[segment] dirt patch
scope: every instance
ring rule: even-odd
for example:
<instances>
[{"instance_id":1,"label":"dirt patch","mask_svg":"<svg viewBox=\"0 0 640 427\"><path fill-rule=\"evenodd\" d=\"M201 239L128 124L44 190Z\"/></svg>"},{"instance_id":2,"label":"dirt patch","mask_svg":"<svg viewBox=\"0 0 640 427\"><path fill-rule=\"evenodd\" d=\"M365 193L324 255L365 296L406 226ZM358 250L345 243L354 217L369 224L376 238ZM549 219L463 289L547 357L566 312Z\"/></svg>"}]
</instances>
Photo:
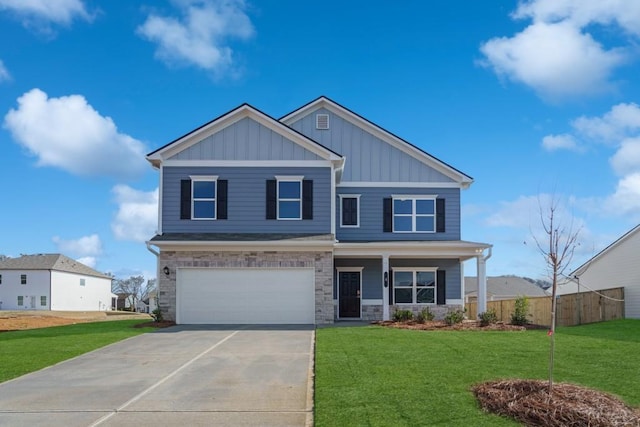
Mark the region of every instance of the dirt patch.
<instances>
[{"instance_id":1,"label":"dirt patch","mask_svg":"<svg viewBox=\"0 0 640 427\"><path fill-rule=\"evenodd\" d=\"M481 326L479 321L466 321L457 324L449 325L443 321L429 321L422 323L414 321L399 322L393 321L381 321L373 323L383 326L402 329L425 330L452 330L475 331L525 331L528 327L508 324L501 322L485 326Z\"/></svg>"},{"instance_id":2,"label":"dirt patch","mask_svg":"<svg viewBox=\"0 0 640 427\"><path fill-rule=\"evenodd\" d=\"M554 384L552 394L548 394L548 382L539 380L501 380L476 385L472 389L482 408L487 411L512 418L523 423L528 426L582 426L605 427L640 426L640 412L636 409L631 408L618 399L606 393L573 384L562 383Z\"/></svg>"},{"instance_id":3,"label":"dirt patch","mask_svg":"<svg viewBox=\"0 0 640 427\"><path fill-rule=\"evenodd\" d=\"M0 311L0 332L19 330L35 329L48 327L91 322L115 320L136 319L150 319L149 315L145 314L125 312L74 312L62 311L58 312L54 311Z\"/></svg>"}]
</instances>

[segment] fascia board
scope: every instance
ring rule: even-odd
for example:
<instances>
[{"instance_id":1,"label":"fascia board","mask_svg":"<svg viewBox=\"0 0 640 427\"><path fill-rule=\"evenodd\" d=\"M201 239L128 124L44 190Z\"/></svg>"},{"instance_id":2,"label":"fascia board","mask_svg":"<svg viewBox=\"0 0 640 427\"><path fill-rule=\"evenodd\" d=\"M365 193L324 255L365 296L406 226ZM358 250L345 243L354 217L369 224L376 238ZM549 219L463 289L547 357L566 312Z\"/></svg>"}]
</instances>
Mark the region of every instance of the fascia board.
<instances>
[{"instance_id":1,"label":"fascia board","mask_svg":"<svg viewBox=\"0 0 640 427\"><path fill-rule=\"evenodd\" d=\"M613 242L591 258L568 275L571 279L576 275L581 275L588 270L589 266L600 259L613 250L622 243L627 240L631 238L639 232L640 232L640 225L638 225Z\"/></svg>"},{"instance_id":2,"label":"fascia board","mask_svg":"<svg viewBox=\"0 0 640 427\"><path fill-rule=\"evenodd\" d=\"M339 155L325 148L319 144L247 104L245 104L240 107L191 132L166 146L154 152L147 156L147 160L153 164L154 166L197 143L209 136L224 129L245 118L248 117L308 150L313 153L326 160L335 161L342 159Z\"/></svg>"},{"instance_id":3,"label":"fascia board","mask_svg":"<svg viewBox=\"0 0 640 427\"><path fill-rule=\"evenodd\" d=\"M299 118L323 107L348 121L352 124L358 127L363 128L373 135L416 159L421 162L435 169L446 176L459 183L463 188L467 188L473 183L473 179L465 174L449 166L387 131L339 105L325 97L321 97L316 100L287 115L279 120L289 126Z\"/></svg>"},{"instance_id":4,"label":"fascia board","mask_svg":"<svg viewBox=\"0 0 640 427\"><path fill-rule=\"evenodd\" d=\"M404 242L374 242L352 243L336 243L334 249L334 256L351 256L374 255L386 254L392 257L397 256L431 257L438 258L460 258L464 260L470 259L475 257L482 256L484 250L493 246L492 245L483 243L465 242L461 241L454 244L451 242L415 242L417 243L402 241Z\"/></svg>"},{"instance_id":5,"label":"fascia board","mask_svg":"<svg viewBox=\"0 0 640 427\"><path fill-rule=\"evenodd\" d=\"M306 241L302 240L294 243L289 241L285 242L279 241L215 241L205 242L201 241L155 242L150 242L150 244L163 250L180 251L188 251L203 250L210 251L214 249L221 251L232 251L236 250L247 251L247 250L256 251L264 250L290 252L305 250L306 251L314 250L333 251L334 241Z\"/></svg>"}]
</instances>

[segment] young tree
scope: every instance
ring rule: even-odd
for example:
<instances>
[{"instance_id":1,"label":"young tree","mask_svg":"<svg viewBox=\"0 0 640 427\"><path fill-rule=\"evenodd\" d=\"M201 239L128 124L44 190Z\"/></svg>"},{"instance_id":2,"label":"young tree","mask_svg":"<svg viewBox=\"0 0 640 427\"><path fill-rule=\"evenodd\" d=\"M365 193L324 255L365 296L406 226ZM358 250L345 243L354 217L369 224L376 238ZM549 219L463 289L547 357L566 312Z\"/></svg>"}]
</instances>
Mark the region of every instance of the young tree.
<instances>
[{"instance_id":1,"label":"young tree","mask_svg":"<svg viewBox=\"0 0 640 427\"><path fill-rule=\"evenodd\" d=\"M138 302L146 298L151 291L155 289L155 279L151 279L145 282L145 277L141 276L132 276L127 279L115 279L113 282L113 291L117 293L127 294L127 298L131 307L135 310L137 302Z\"/></svg>"},{"instance_id":2,"label":"young tree","mask_svg":"<svg viewBox=\"0 0 640 427\"><path fill-rule=\"evenodd\" d=\"M539 251L543 256L547 265L551 281L552 295L551 326L549 331L550 341L549 372L549 395L553 388L553 378L556 319L558 277L563 276L565 271L572 259L575 250L578 245L578 236L582 227L574 228L574 221L572 216L567 227L558 216L560 204L559 200L552 194L548 207L544 208L539 198L539 210L541 225L545 235L545 241L543 242L533 234L533 238Z\"/></svg>"}]
</instances>

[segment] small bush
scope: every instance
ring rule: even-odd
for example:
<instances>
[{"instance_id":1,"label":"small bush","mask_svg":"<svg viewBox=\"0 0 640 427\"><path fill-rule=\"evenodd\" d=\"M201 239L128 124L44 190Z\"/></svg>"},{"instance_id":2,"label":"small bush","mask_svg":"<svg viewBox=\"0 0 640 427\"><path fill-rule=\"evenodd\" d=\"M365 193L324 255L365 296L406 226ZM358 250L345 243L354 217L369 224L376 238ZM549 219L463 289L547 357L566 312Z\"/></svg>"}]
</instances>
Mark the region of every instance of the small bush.
<instances>
[{"instance_id":1,"label":"small bush","mask_svg":"<svg viewBox=\"0 0 640 427\"><path fill-rule=\"evenodd\" d=\"M397 322L399 322L413 320L413 313L412 311L407 309L408 310L396 310L393 315L393 320Z\"/></svg>"},{"instance_id":2,"label":"small bush","mask_svg":"<svg viewBox=\"0 0 640 427\"><path fill-rule=\"evenodd\" d=\"M155 322L162 322L163 320L163 316L161 311L160 308L156 308L156 309L152 311L151 316Z\"/></svg>"},{"instance_id":3,"label":"small bush","mask_svg":"<svg viewBox=\"0 0 640 427\"><path fill-rule=\"evenodd\" d=\"M479 315L480 323L481 326L488 326L488 325L497 323L498 320L497 315L495 309L491 309L484 312Z\"/></svg>"},{"instance_id":4,"label":"small bush","mask_svg":"<svg viewBox=\"0 0 640 427\"><path fill-rule=\"evenodd\" d=\"M458 324L463 322L464 318L464 311L462 310L456 310L448 313L444 318L445 323L450 326L454 324Z\"/></svg>"},{"instance_id":5,"label":"small bush","mask_svg":"<svg viewBox=\"0 0 640 427\"><path fill-rule=\"evenodd\" d=\"M528 314L529 302L527 297L521 296L516 299L515 304L515 308L514 312L511 317L511 324L518 325L522 326L528 324Z\"/></svg>"},{"instance_id":6,"label":"small bush","mask_svg":"<svg viewBox=\"0 0 640 427\"><path fill-rule=\"evenodd\" d=\"M425 323L425 322L434 320L435 315L432 313L428 307L426 307L421 310L416 317L417 322L421 323Z\"/></svg>"}]
</instances>

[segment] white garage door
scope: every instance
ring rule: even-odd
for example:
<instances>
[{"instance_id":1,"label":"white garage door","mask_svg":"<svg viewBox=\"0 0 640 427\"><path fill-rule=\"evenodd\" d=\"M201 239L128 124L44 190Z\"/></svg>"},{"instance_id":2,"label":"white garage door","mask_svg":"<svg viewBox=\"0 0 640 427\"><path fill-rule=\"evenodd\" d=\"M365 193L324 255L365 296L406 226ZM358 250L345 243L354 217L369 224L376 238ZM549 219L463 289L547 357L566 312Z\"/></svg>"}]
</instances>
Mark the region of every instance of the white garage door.
<instances>
[{"instance_id":1,"label":"white garage door","mask_svg":"<svg viewBox=\"0 0 640 427\"><path fill-rule=\"evenodd\" d=\"M314 269L261 269L257 268L237 269L208 269L184 268L177 271L177 323L184 324L315 324L315 312Z\"/></svg>"}]
</instances>

